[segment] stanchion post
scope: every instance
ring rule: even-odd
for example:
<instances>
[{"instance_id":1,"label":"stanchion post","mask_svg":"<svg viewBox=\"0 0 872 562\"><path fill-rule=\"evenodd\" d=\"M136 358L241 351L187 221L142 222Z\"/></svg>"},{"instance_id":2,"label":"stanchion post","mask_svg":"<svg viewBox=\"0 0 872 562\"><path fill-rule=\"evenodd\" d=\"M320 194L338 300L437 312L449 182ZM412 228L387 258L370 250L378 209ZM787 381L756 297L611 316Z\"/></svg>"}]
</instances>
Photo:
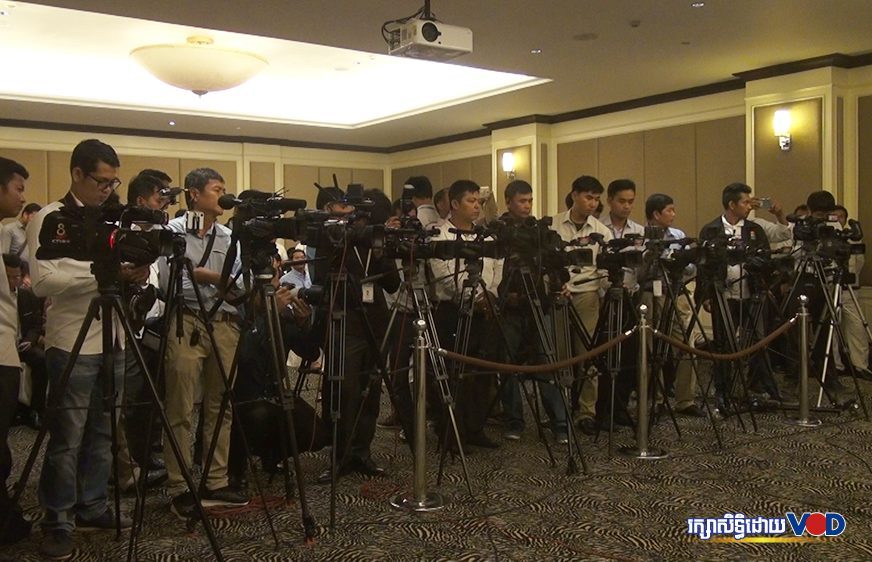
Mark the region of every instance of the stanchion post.
<instances>
[{"instance_id":1,"label":"stanchion post","mask_svg":"<svg viewBox=\"0 0 872 562\"><path fill-rule=\"evenodd\" d=\"M619 449L619 453L625 456L642 459L660 459L669 455L666 451L658 448L650 449L648 442L648 426L649 416L648 393L649 372L648 367L648 351L649 339L652 335L647 316L649 311L647 305L640 305L639 310L639 321L637 329L639 337L637 399L638 408L637 415L637 427L636 432L637 442L635 446L626 446Z\"/></svg>"},{"instance_id":2,"label":"stanchion post","mask_svg":"<svg viewBox=\"0 0 872 562\"><path fill-rule=\"evenodd\" d=\"M785 423L809 428L821 426L821 420L810 418L810 412L808 390L808 364L810 351L809 346L809 327L810 315L807 308L809 299L806 295L799 295L800 310L798 315L800 332L799 343L799 361L800 365L799 382L799 409L798 418L788 418Z\"/></svg>"},{"instance_id":3,"label":"stanchion post","mask_svg":"<svg viewBox=\"0 0 872 562\"><path fill-rule=\"evenodd\" d=\"M391 505L396 508L417 512L423 512L441 509L444 505L442 495L427 490L426 460L426 360L428 351L425 337L426 323L420 319L415 321L416 336L413 359L415 387L414 450L414 466L413 489L412 494L401 494L391 499Z\"/></svg>"}]
</instances>

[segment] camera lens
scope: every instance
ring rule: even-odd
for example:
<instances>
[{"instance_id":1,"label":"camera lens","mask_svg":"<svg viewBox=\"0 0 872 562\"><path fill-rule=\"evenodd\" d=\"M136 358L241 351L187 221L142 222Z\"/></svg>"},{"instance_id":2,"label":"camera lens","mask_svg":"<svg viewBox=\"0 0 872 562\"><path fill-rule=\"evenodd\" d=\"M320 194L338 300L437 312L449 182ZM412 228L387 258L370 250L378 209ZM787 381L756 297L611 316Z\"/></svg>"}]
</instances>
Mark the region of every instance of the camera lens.
<instances>
[{"instance_id":1,"label":"camera lens","mask_svg":"<svg viewBox=\"0 0 872 562\"><path fill-rule=\"evenodd\" d=\"M427 42L432 42L436 41L441 34L436 25L432 22L428 22L423 25L421 29L422 35Z\"/></svg>"}]
</instances>

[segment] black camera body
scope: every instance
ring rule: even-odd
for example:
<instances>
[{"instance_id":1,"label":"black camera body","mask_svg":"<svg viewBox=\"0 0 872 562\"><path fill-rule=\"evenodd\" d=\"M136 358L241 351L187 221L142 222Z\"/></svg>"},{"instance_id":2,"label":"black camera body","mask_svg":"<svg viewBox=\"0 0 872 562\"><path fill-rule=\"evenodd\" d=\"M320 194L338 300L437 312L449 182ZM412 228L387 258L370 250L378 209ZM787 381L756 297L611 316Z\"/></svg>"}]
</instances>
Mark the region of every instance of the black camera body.
<instances>
[{"instance_id":1,"label":"black camera body","mask_svg":"<svg viewBox=\"0 0 872 562\"><path fill-rule=\"evenodd\" d=\"M99 281L110 282L117 281L119 263L127 262L137 266L150 264L162 256L170 256L176 253L184 254L185 245L184 236L165 229L140 230L131 228L134 223L146 223L152 225L166 224L166 214L162 211L122 205L116 203L97 207L81 207L65 206L45 216L39 236L40 246L35 256L39 259L46 260L63 258L94 262L93 270Z\"/></svg>"},{"instance_id":2,"label":"black camera body","mask_svg":"<svg viewBox=\"0 0 872 562\"><path fill-rule=\"evenodd\" d=\"M322 304L324 300L324 291L322 286L318 285L312 285L308 288L302 287L298 287L294 284L289 282L281 283L281 286L291 291L292 296L299 298L307 303L307 304L315 306Z\"/></svg>"}]
</instances>

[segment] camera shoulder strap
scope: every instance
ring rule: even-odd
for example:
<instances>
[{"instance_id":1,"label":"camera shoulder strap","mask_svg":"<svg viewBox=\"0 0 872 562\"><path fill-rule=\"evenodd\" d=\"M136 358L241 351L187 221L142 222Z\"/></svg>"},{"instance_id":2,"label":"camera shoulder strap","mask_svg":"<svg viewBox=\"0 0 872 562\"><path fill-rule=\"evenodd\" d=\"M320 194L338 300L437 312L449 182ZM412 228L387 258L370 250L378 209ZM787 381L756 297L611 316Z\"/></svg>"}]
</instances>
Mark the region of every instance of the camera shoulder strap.
<instances>
[{"instance_id":1,"label":"camera shoulder strap","mask_svg":"<svg viewBox=\"0 0 872 562\"><path fill-rule=\"evenodd\" d=\"M208 261L212 251L214 244L215 239L217 235L217 221L212 227L204 254L201 259L197 266L198 267L204 267Z\"/></svg>"}]
</instances>

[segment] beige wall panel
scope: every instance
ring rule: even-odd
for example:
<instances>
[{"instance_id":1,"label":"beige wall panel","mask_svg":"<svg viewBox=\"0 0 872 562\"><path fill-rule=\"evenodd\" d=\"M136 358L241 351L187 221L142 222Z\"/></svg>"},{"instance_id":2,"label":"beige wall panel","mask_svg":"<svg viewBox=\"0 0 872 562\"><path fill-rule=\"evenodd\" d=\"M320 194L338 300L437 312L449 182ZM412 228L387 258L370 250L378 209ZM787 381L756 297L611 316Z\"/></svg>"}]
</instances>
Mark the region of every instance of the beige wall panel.
<instances>
[{"instance_id":1,"label":"beige wall panel","mask_svg":"<svg viewBox=\"0 0 872 562\"><path fill-rule=\"evenodd\" d=\"M489 185L492 181L492 159L491 155L483 155L481 156L469 158L470 164L470 179L480 185Z\"/></svg>"},{"instance_id":2,"label":"beige wall panel","mask_svg":"<svg viewBox=\"0 0 872 562\"><path fill-rule=\"evenodd\" d=\"M180 176L179 158L170 158L143 156L124 154L120 154L119 157L121 163L121 167L119 171L119 176L123 181L122 185L118 187L118 193L122 202L127 203L127 188L129 183L138 173L144 169L151 169L163 171L169 175L172 179L172 185L177 186L183 185L184 178ZM180 196L180 200L184 200L184 196Z\"/></svg>"},{"instance_id":3,"label":"beige wall panel","mask_svg":"<svg viewBox=\"0 0 872 562\"><path fill-rule=\"evenodd\" d=\"M755 175L753 188L757 195L775 197L786 208L792 210L806 200L808 193L822 188L822 99L813 99L797 102L754 108L754 141ZM785 108L791 111L791 151L782 151L773 132L773 117L776 110Z\"/></svg>"},{"instance_id":4,"label":"beige wall panel","mask_svg":"<svg viewBox=\"0 0 872 562\"><path fill-rule=\"evenodd\" d=\"M408 168L403 168L401 169L392 169L391 175L390 194L391 199L394 200L401 197L403 182L410 176L407 172Z\"/></svg>"},{"instance_id":5,"label":"beige wall panel","mask_svg":"<svg viewBox=\"0 0 872 562\"><path fill-rule=\"evenodd\" d=\"M559 198L558 207L561 211L565 210L564 199L571 189L572 181L582 175L591 175L598 177L599 172L598 165L598 142L595 138L581 141L557 145L557 159L558 163L557 170L558 192Z\"/></svg>"},{"instance_id":6,"label":"beige wall panel","mask_svg":"<svg viewBox=\"0 0 872 562\"><path fill-rule=\"evenodd\" d=\"M27 203L37 203L44 206L48 201L48 159L47 152L43 150L11 149L0 148L0 156L11 159L21 164L27 169L29 176L26 182L25 195Z\"/></svg>"},{"instance_id":7,"label":"beige wall panel","mask_svg":"<svg viewBox=\"0 0 872 562\"><path fill-rule=\"evenodd\" d=\"M539 171L539 192L534 194L534 200L539 210L538 215L543 217L544 211L547 207L546 197L546 193L548 182L548 145L545 143L540 143L540 151L541 157Z\"/></svg>"},{"instance_id":8,"label":"beige wall panel","mask_svg":"<svg viewBox=\"0 0 872 562\"><path fill-rule=\"evenodd\" d=\"M460 159L441 163L441 168L442 180L445 184L449 185L455 181L463 179L472 179L471 159ZM488 185L491 183L489 177L487 182L479 185Z\"/></svg>"},{"instance_id":9,"label":"beige wall panel","mask_svg":"<svg viewBox=\"0 0 872 562\"><path fill-rule=\"evenodd\" d=\"M396 169L392 171L392 191L391 198L395 199L400 197L404 183L409 177L422 175L428 177L433 187L434 193L443 187L451 185L443 183L442 163L432 163L421 165Z\"/></svg>"},{"instance_id":10,"label":"beige wall panel","mask_svg":"<svg viewBox=\"0 0 872 562\"><path fill-rule=\"evenodd\" d=\"M859 219L867 234L872 228L872 189L872 96L858 98L858 135L859 139L858 156L859 175L858 179L859 203ZM867 286L872 285L872 239L866 234L866 245L865 266L861 273L862 284Z\"/></svg>"},{"instance_id":11,"label":"beige wall panel","mask_svg":"<svg viewBox=\"0 0 872 562\"><path fill-rule=\"evenodd\" d=\"M362 184L366 189L375 188L384 190L385 185L384 178L384 173L382 170L374 169L354 169L352 172L352 182ZM391 196L390 190L385 192L390 198Z\"/></svg>"},{"instance_id":12,"label":"beige wall panel","mask_svg":"<svg viewBox=\"0 0 872 562\"><path fill-rule=\"evenodd\" d=\"M285 197L303 199L307 201L310 208L315 208L317 194L317 190L313 184L319 180L319 169L314 166L307 166L286 164L283 168L283 177L284 181L283 185Z\"/></svg>"},{"instance_id":13,"label":"beige wall panel","mask_svg":"<svg viewBox=\"0 0 872 562\"><path fill-rule=\"evenodd\" d=\"M638 184L643 183L645 158L644 149L644 134L640 132L601 138L598 142L598 169L599 173L597 177L605 189L612 180L626 178L633 179ZM645 212L640 213L637 205L634 210L632 217L638 222ZM604 207L603 214L608 212L605 192L602 197ZM642 190L636 195L644 197L644 185Z\"/></svg>"},{"instance_id":14,"label":"beige wall panel","mask_svg":"<svg viewBox=\"0 0 872 562\"><path fill-rule=\"evenodd\" d=\"M693 200L685 201L676 201L677 213L676 226L686 230L689 236L697 236L701 227L722 213L721 194L724 187L732 182L743 182L746 176L745 167L745 126L744 117L738 116L696 124L696 193L695 210ZM695 225L685 220L695 213L696 218Z\"/></svg>"},{"instance_id":15,"label":"beige wall panel","mask_svg":"<svg viewBox=\"0 0 872 562\"><path fill-rule=\"evenodd\" d=\"M265 191L272 192L276 190L275 179L275 163L271 162L250 162L250 185L246 186L247 189L255 189L261 191Z\"/></svg>"},{"instance_id":16,"label":"beige wall panel","mask_svg":"<svg viewBox=\"0 0 872 562\"><path fill-rule=\"evenodd\" d=\"M646 198L654 193L665 193L671 196L683 210L676 225L681 224L686 231L694 232L698 231L695 219L695 213L691 205L696 195L696 168L695 125L684 125L648 131L644 132L645 173L641 188L637 194L637 200L633 214L634 219L641 222L645 221L644 207Z\"/></svg>"},{"instance_id":17,"label":"beige wall panel","mask_svg":"<svg viewBox=\"0 0 872 562\"><path fill-rule=\"evenodd\" d=\"M215 169L224 179L226 187L228 193L237 193L241 190L237 183L237 163L232 161L195 159L180 159L180 177L184 182L184 177L192 170L203 167Z\"/></svg>"},{"instance_id":18,"label":"beige wall panel","mask_svg":"<svg viewBox=\"0 0 872 562\"><path fill-rule=\"evenodd\" d=\"M70 173L69 168L71 152L50 151L47 153L48 187L48 201L55 201L59 200L68 192L70 185Z\"/></svg>"},{"instance_id":19,"label":"beige wall panel","mask_svg":"<svg viewBox=\"0 0 872 562\"><path fill-rule=\"evenodd\" d=\"M323 187L331 186L334 185L333 175L336 175L338 185L344 192L349 184L352 183L352 170L349 168L333 168L321 167L319 170L319 178L318 183Z\"/></svg>"}]
</instances>

